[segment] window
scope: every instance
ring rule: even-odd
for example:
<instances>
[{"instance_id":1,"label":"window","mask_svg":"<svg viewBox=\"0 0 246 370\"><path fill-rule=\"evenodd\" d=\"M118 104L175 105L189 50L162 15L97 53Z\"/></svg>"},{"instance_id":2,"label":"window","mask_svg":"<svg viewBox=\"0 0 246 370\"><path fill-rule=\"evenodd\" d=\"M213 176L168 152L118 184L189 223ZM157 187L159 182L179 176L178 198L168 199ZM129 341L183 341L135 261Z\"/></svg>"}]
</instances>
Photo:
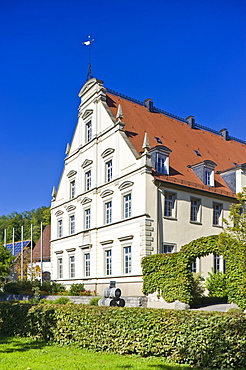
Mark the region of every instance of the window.
<instances>
[{"instance_id":1,"label":"window","mask_svg":"<svg viewBox=\"0 0 246 370\"><path fill-rule=\"evenodd\" d=\"M172 253L174 252L174 248L176 246L172 244L164 244L160 246L162 247L161 248L160 253Z\"/></svg>"},{"instance_id":2,"label":"window","mask_svg":"<svg viewBox=\"0 0 246 370\"><path fill-rule=\"evenodd\" d=\"M86 142L88 142L92 140L92 125L90 120L86 125Z\"/></svg>"},{"instance_id":3,"label":"window","mask_svg":"<svg viewBox=\"0 0 246 370\"><path fill-rule=\"evenodd\" d=\"M69 268L70 278L74 278L75 276L75 256L70 256L69 259Z\"/></svg>"},{"instance_id":4,"label":"window","mask_svg":"<svg viewBox=\"0 0 246 370\"><path fill-rule=\"evenodd\" d=\"M195 261L191 263L191 271L194 273L198 273L199 271L199 267L200 263L199 262L199 258L195 258L197 259Z\"/></svg>"},{"instance_id":5,"label":"window","mask_svg":"<svg viewBox=\"0 0 246 370\"><path fill-rule=\"evenodd\" d=\"M191 198L191 208L190 221L194 222L198 222L200 221L199 219L200 203L201 205L200 199Z\"/></svg>"},{"instance_id":6,"label":"window","mask_svg":"<svg viewBox=\"0 0 246 370\"><path fill-rule=\"evenodd\" d=\"M90 229L91 225L91 212L90 208L88 209L86 209L85 212L85 229Z\"/></svg>"},{"instance_id":7,"label":"window","mask_svg":"<svg viewBox=\"0 0 246 370\"><path fill-rule=\"evenodd\" d=\"M70 182L70 199L74 199L75 197L75 180L74 180Z\"/></svg>"},{"instance_id":8,"label":"window","mask_svg":"<svg viewBox=\"0 0 246 370\"><path fill-rule=\"evenodd\" d=\"M90 253L86 253L84 256L85 262L85 276L88 277L90 276Z\"/></svg>"},{"instance_id":9,"label":"window","mask_svg":"<svg viewBox=\"0 0 246 370\"><path fill-rule=\"evenodd\" d=\"M70 223L70 234L74 234L75 232L75 215L71 215L69 219Z\"/></svg>"},{"instance_id":10,"label":"window","mask_svg":"<svg viewBox=\"0 0 246 370\"><path fill-rule=\"evenodd\" d=\"M124 273L127 274L131 273L132 271L132 257L131 246L127 246L129 247L124 247Z\"/></svg>"},{"instance_id":11,"label":"window","mask_svg":"<svg viewBox=\"0 0 246 370\"><path fill-rule=\"evenodd\" d=\"M91 170L90 170L86 172L85 175L85 190L87 191L91 189Z\"/></svg>"},{"instance_id":12,"label":"window","mask_svg":"<svg viewBox=\"0 0 246 370\"><path fill-rule=\"evenodd\" d=\"M164 216L167 217L173 217L175 216L174 212L175 196L174 194L166 193L165 192L165 197L164 212Z\"/></svg>"},{"instance_id":13,"label":"window","mask_svg":"<svg viewBox=\"0 0 246 370\"><path fill-rule=\"evenodd\" d=\"M157 154L156 165L156 171L159 172L157 173L168 174L167 165L167 157L159 154Z\"/></svg>"},{"instance_id":14,"label":"window","mask_svg":"<svg viewBox=\"0 0 246 370\"><path fill-rule=\"evenodd\" d=\"M214 256L214 273L216 273L218 271L225 273L226 271L226 261L221 257L223 256L215 255Z\"/></svg>"},{"instance_id":15,"label":"window","mask_svg":"<svg viewBox=\"0 0 246 370\"><path fill-rule=\"evenodd\" d=\"M112 222L112 201L108 201L110 202L105 203L105 223L108 224Z\"/></svg>"},{"instance_id":16,"label":"window","mask_svg":"<svg viewBox=\"0 0 246 370\"><path fill-rule=\"evenodd\" d=\"M61 257L59 257L57 261L57 267L58 275L57 273L58 278L63 278L63 258Z\"/></svg>"},{"instance_id":17,"label":"window","mask_svg":"<svg viewBox=\"0 0 246 370\"><path fill-rule=\"evenodd\" d=\"M58 238L61 238L63 235L63 220L61 219L59 220L58 221L58 232L57 235L58 233Z\"/></svg>"},{"instance_id":18,"label":"window","mask_svg":"<svg viewBox=\"0 0 246 370\"><path fill-rule=\"evenodd\" d=\"M206 168L205 169L205 177L204 181L205 185L212 186L212 170L210 170Z\"/></svg>"},{"instance_id":19,"label":"window","mask_svg":"<svg viewBox=\"0 0 246 370\"><path fill-rule=\"evenodd\" d=\"M112 250L107 250L106 252L105 250L106 264L106 275L111 275L112 273Z\"/></svg>"},{"instance_id":20,"label":"window","mask_svg":"<svg viewBox=\"0 0 246 370\"><path fill-rule=\"evenodd\" d=\"M213 225L217 225L215 226L221 225L221 221L222 205L220 204L214 203L213 206Z\"/></svg>"},{"instance_id":21,"label":"window","mask_svg":"<svg viewBox=\"0 0 246 370\"><path fill-rule=\"evenodd\" d=\"M110 182L112 179L112 160L111 160L107 162L106 163L106 182Z\"/></svg>"},{"instance_id":22,"label":"window","mask_svg":"<svg viewBox=\"0 0 246 370\"><path fill-rule=\"evenodd\" d=\"M124 196L124 218L128 218L131 217L131 212L132 214L131 209L132 206L131 201L131 194L128 194Z\"/></svg>"}]
</instances>

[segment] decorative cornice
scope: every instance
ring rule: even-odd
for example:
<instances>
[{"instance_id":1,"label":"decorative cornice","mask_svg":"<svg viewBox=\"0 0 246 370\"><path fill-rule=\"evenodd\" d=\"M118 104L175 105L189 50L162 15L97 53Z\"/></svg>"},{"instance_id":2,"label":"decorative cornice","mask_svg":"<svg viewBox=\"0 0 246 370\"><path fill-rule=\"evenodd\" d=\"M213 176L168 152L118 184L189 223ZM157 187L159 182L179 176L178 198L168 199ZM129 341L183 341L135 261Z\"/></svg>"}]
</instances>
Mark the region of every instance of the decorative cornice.
<instances>
[{"instance_id":1,"label":"decorative cornice","mask_svg":"<svg viewBox=\"0 0 246 370\"><path fill-rule=\"evenodd\" d=\"M69 173L67 175L68 179L69 178L77 174L77 171L73 170L69 171Z\"/></svg>"},{"instance_id":2,"label":"decorative cornice","mask_svg":"<svg viewBox=\"0 0 246 370\"><path fill-rule=\"evenodd\" d=\"M76 250L76 248L69 248L65 250L68 252L72 252Z\"/></svg>"},{"instance_id":3,"label":"decorative cornice","mask_svg":"<svg viewBox=\"0 0 246 370\"><path fill-rule=\"evenodd\" d=\"M56 217L61 216L64 212L62 210L58 210L55 214Z\"/></svg>"},{"instance_id":4,"label":"decorative cornice","mask_svg":"<svg viewBox=\"0 0 246 370\"><path fill-rule=\"evenodd\" d=\"M117 239L121 242L133 239L134 236L133 235L129 235L129 236L120 237Z\"/></svg>"},{"instance_id":5,"label":"decorative cornice","mask_svg":"<svg viewBox=\"0 0 246 370\"><path fill-rule=\"evenodd\" d=\"M103 198L113 194L113 191L108 189L106 190L105 190L99 195Z\"/></svg>"},{"instance_id":6,"label":"decorative cornice","mask_svg":"<svg viewBox=\"0 0 246 370\"><path fill-rule=\"evenodd\" d=\"M124 182L119 186L119 190L122 190L131 186L135 183L131 181L126 181Z\"/></svg>"},{"instance_id":7,"label":"decorative cornice","mask_svg":"<svg viewBox=\"0 0 246 370\"><path fill-rule=\"evenodd\" d=\"M92 109L87 109L82 115L82 119L84 120L88 118L88 117L92 115L93 111Z\"/></svg>"},{"instance_id":8,"label":"decorative cornice","mask_svg":"<svg viewBox=\"0 0 246 370\"><path fill-rule=\"evenodd\" d=\"M107 148L109 149L104 150L102 154L101 153L102 158L104 158L109 155L111 154L116 150L112 148Z\"/></svg>"},{"instance_id":9,"label":"decorative cornice","mask_svg":"<svg viewBox=\"0 0 246 370\"><path fill-rule=\"evenodd\" d=\"M81 166L83 168L84 168L92 164L94 162L92 160L86 159L85 160Z\"/></svg>"},{"instance_id":10,"label":"decorative cornice","mask_svg":"<svg viewBox=\"0 0 246 370\"><path fill-rule=\"evenodd\" d=\"M113 240L108 240L100 242L101 246L102 245L112 244L113 242Z\"/></svg>"},{"instance_id":11,"label":"decorative cornice","mask_svg":"<svg viewBox=\"0 0 246 370\"><path fill-rule=\"evenodd\" d=\"M83 198L83 200L81 202L82 205L92 202L92 199L87 197Z\"/></svg>"},{"instance_id":12,"label":"decorative cornice","mask_svg":"<svg viewBox=\"0 0 246 370\"><path fill-rule=\"evenodd\" d=\"M76 206L72 205L69 206L65 209L67 210L65 211L70 212L74 210L75 208L76 210Z\"/></svg>"}]
</instances>

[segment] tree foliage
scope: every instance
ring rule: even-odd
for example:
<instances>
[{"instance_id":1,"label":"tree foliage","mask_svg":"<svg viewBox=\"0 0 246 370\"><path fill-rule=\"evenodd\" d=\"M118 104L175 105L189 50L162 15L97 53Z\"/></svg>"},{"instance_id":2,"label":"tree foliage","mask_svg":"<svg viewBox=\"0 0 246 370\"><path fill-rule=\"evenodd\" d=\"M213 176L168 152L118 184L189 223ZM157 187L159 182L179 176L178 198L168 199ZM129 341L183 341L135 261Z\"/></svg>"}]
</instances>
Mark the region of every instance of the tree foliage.
<instances>
[{"instance_id":1,"label":"tree foliage","mask_svg":"<svg viewBox=\"0 0 246 370\"><path fill-rule=\"evenodd\" d=\"M4 279L4 278L8 276L10 272L10 268L13 262L13 257L10 251L5 247L1 245L0 246L0 286Z\"/></svg>"},{"instance_id":2,"label":"tree foliage","mask_svg":"<svg viewBox=\"0 0 246 370\"><path fill-rule=\"evenodd\" d=\"M6 243L12 243L13 227L14 229L15 241L21 241L21 228L23 225L24 233L24 240L29 240L31 236L31 223L33 226L33 238L34 242L38 241L41 232L40 227L41 222L43 222L43 226L50 224L50 208L44 206L37 209L34 209L30 211L26 211L21 213L14 212L10 214L0 216L0 245L4 245L4 230L8 231L7 232L6 237Z\"/></svg>"}]
</instances>

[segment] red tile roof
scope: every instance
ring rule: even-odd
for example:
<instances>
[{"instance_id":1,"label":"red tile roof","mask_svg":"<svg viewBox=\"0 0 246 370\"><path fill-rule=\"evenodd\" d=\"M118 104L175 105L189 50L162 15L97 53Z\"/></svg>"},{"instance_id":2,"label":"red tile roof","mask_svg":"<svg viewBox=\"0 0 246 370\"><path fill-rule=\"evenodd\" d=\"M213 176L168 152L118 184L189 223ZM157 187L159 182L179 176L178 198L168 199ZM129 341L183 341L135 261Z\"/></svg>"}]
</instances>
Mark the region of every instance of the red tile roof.
<instances>
[{"instance_id":1,"label":"red tile roof","mask_svg":"<svg viewBox=\"0 0 246 370\"><path fill-rule=\"evenodd\" d=\"M241 164L246 162L246 145L233 140L226 141L223 137L201 129L193 129L187 124L176 119L170 117L161 113L149 112L145 106L129 101L121 97L107 93L107 103L113 115L116 116L118 105L121 104L124 118L122 120L125 124L124 128L127 136L139 154L143 152L142 146L145 132L148 133L151 148L158 146L155 136L161 139L163 145L171 149L170 160L170 173L168 176L159 174L153 172L154 177L160 180L184 185L189 187L196 188L229 196L235 196L216 171L222 171L234 167L234 163ZM204 185L189 166L205 160L209 160L216 163L215 172L215 187L211 187ZM196 155L195 150L199 152L201 156Z\"/></svg>"},{"instance_id":2,"label":"red tile roof","mask_svg":"<svg viewBox=\"0 0 246 370\"><path fill-rule=\"evenodd\" d=\"M51 227L50 225L46 225L43 231L43 260L46 261L50 259L50 247L51 231ZM33 249L33 260L37 260L38 261L40 260L41 250L41 237Z\"/></svg>"}]
</instances>

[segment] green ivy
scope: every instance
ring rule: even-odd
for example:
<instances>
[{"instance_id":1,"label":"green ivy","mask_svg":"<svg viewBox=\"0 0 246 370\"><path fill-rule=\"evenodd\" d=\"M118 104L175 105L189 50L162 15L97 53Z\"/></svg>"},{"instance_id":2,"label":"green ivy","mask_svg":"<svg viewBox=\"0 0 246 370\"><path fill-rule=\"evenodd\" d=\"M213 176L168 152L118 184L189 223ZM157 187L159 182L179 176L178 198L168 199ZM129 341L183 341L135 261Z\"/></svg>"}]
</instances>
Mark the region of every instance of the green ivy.
<instances>
[{"instance_id":1,"label":"green ivy","mask_svg":"<svg viewBox=\"0 0 246 370\"><path fill-rule=\"evenodd\" d=\"M231 303L233 302L243 309L246 309L246 245L240 242L224 233L207 237L202 237L183 246L179 252L170 254L158 254L142 258L143 284L143 293L146 294L157 292L168 302L179 300L189 304L193 302L192 288L194 284L193 276L191 270L191 264L198 258L206 256L211 253L218 255L222 255L226 261L226 289L228 293L228 302Z\"/></svg>"}]
</instances>

